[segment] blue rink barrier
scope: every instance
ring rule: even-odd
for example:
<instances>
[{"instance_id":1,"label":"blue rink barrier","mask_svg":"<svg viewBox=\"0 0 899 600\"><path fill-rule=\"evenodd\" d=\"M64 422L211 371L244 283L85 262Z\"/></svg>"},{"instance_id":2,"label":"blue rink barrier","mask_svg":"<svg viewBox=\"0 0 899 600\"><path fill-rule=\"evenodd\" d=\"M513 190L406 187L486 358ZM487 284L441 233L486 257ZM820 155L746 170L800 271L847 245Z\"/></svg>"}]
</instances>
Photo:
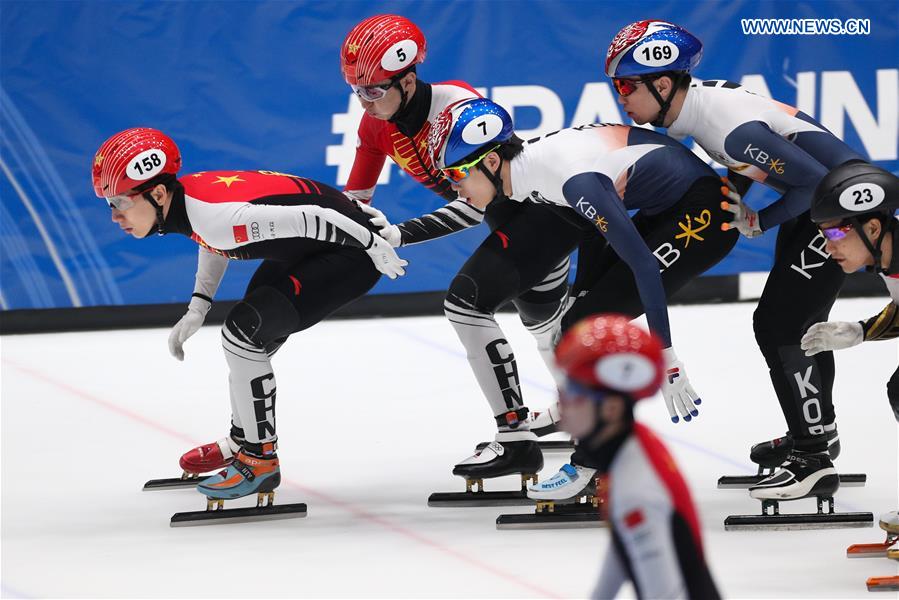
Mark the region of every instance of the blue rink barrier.
<instances>
[{"instance_id":1,"label":"blue rink barrier","mask_svg":"<svg viewBox=\"0 0 899 600\"><path fill-rule=\"evenodd\" d=\"M196 244L179 236L134 241L112 224L105 203L93 196L88 172L95 149L112 133L134 125L152 126L168 132L182 148L185 172L225 168L266 169L300 174L341 188L353 161L360 108L340 76L337 49L353 24L370 15L395 11L415 21L428 37L429 53L418 74L425 81L464 79L510 110L523 138L586 122L623 122L615 96L601 70L606 45L621 26L642 18L668 19L687 27L704 41L706 50L697 77L737 80L754 91L797 106L880 165L896 172L899 104L899 17L892 2L640 2L366 2L53 2L5 0L0 15L0 172L0 305L6 322L30 310L117 306L184 305L193 289ZM408 295L404 302L438 295L487 232L484 226L436 241L399 250L411 262L408 275L395 281L383 280L372 290L372 296ZM396 222L436 209L443 201L408 178L388 161L373 202ZM743 35L745 18L868 20L868 32L860 35ZM740 273L764 271L770 266L775 235L752 240L741 239L733 253L708 273L707 286L734 280ZM239 299L256 263L233 261L216 298ZM760 207L775 199L771 192L756 184L748 196L749 204Z\"/></svg>"}]
</instances>

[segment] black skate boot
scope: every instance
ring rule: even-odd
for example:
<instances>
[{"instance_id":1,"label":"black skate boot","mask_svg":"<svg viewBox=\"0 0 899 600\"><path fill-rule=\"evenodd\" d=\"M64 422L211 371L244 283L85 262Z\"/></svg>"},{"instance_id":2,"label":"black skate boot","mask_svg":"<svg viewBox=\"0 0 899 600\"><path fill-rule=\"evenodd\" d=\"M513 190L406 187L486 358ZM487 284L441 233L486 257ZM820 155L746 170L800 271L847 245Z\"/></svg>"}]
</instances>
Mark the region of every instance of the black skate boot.
<instances>
[{"instance_id":1,"label":"black skate boot","mask_svg":"<svg viewBox=\"0 0 899 600\"><path fill-rule=\"evenodd\" d=\"M466 491L462 493L435 493L430 496L428 502L430 506L481 506L524 505L529 504L526 487L528 482L537 483L537 473L544 465L543 456L534 434L528 431L499 432L495 440L456 465L453 470L453 474L465 478L466 484ZM484 492L483 480L513 474L521 474L520 489L515 491Z\"/></svg>"},{"instance_id":2,"label":"black skate boot","mask_svg":"<svg viewBox=\"0 0 899 600\"><path fill-rule=\"evenodd\" d=\"M814 496L831 497L841 484L828 452L810 453L794 450L787 457L786 461L771 475L750 488L750 494L753 498L761 500L793 500Z\"/></svg>"},{"instance_id":3,"label":"black skate boot","mask_svg":"<svg viewBox=\"0 0 899 600\"><path fill-rule=\"evenodd\" d=\"M794 441L792 436L788 431L784 436L768 441L755 444L750 449L750 460L763 468L774 469L784 462L794 448ZM833 431L825 432L824 437L827 441L827 448L831 461L835 461L839 456L841 449L838 432L834 427Z\"/></svg>"},{"instance_id":4,"label":"black skate boot","mask_svg":"<svg viewBox=\"0 0 899 600\"><path fill-rule=\"evenodd\" d=\"M478 452L454 466L453 474L465 478L470 481L475 481L518 473L535 475L543 466L544 462L542 452L535 440L507 441L503 442L495 441L491 442L483 449ZM498 434L498 438L504 434Z\"/></svg>"},{"instance_id":5,"label":"black skate boot","mask_svg":"<svg viewBox=\"0 0 899 600\"><path fill-rule=\"evenodd\" d=\"M794 438L788 431L784 436L765 442L758 443L752 446L750 452L750 459L759 467L756 475L723 476L718 479L718 489L744 489L753 487L772 475L777 468L785 462L790 454L796 450ZM837 430L835 428L821 436L827 443L827 453L831 461L835 461L840 454L841 446ZM846 486L865 486L867 476L863 473L844 473L838 475L840 484Z\"/></svg>"},{"instance_id":6,"label":"black skate boot","mask_svg":"<svg viewBox=\"0 0 899 600\"><path fill-rule=\"evenodd\" d=\"M843 527L866 527L873 523L872 513L834 511L833 495L840 486L840 479L827 452L805 452L795 449L773 474L750 488L750 496L762 501L762 513L753 515L731 515L725 519L725 530L742 529L809 529ZM796 500L813 496L817 503L817 511L813 513L780 513L779 501Z\"/></svg>"}]
</instances>

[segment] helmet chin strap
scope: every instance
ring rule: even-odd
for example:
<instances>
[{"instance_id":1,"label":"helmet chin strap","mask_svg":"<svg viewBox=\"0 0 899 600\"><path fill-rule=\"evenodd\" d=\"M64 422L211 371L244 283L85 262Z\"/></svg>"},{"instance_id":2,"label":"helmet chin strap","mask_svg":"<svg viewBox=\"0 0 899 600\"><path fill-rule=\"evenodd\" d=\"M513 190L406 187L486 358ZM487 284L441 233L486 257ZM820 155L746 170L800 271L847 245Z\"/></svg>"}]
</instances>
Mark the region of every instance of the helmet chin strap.
<instances>
[{"instance_id":1,"label":"helmet chin strap","mask_svg":"<svg viewBox=\"0 0 899 600\"><path fill-rule=\"evenodd\" d=\"M154 225L147 234L155 232L161 236L165 234L163 207L155 201L150 192L153 189L158 185L165 185L167 190L169 183L177 179L175 175L171 174L163 174L155 177L142 185L145 189L136 188L141 192L143 198L147 201L154 207L156 214L156 221Z\"/></svg>"},{"instance_id":2,"label":"helmet chin strap","mask_svg":"<svg viewBox=\"0 0 899 600\"><path fill-rule=\"evenodd\" d=\"M653 96L660 105L660 109L656 119L649 123L655 127L664 127L664 121L675 94L685 74L679 73L667 74L664 76L669 76L672 80L672 87L667 97L663 99L660 93L655 87L652 82L660 77L653 78L645 77L641 78L648 88Z\"/></svg>"},{"instance_id":3,"label":"helmet chin strap","mask_svg":"<svg viewBox=\"0 0 899 600\"><path fill-rule=\"evenodd\" d=\"M155 232L160 236L165 235L163 209L153 198L149 191L143 193L143 197L155 208L156 214L156 221L154 225L147 234Z\"/></svg>"},{"instance_id":4,"label":"helmet chin strap","mask_svg":"<svg viewBox=\"0 0 899 600\"><path fill-rule=\"evenodd\" d=\"M882 244L888 230L889 224L881 227L880 233L875 243L873 245L864 232L862 223L858 217L852 217L848 220L856 230L857 233L871 254L874 259L874 264L864 270L877 274L886 273L882 265Z\"/></svg>"},{"instance_id":5,"label":"helmet chin strap","mask_svg":"<svg viewBox=\"0 0 899 600\"><path fill-rule=\"evenodd\" d=\"M487 177L493 184L496 192L495 199L506 199L507 197L504 191L504 186L501 173L504 160L501 155L497 154L499 157L499 164L495 172L491 172L489 168L485 165L483 159L477 166Z\"/></svg>"},{"instance_id":6,"label":"helmet chin strap","mask_svg":"<svg viewBox=\"0 0 899 600\"><path fill-rule=\"evenodd\" d=\"M407 106L408 102L408 95L403 87L401 83L402 78L409 72L408 70L403 73L401 77L397 78L393 81L393 85L398 89L401 95L401 101L399 106L396 111L392 114L387 122L394 123L398 117L404 110ZM416 81L416 87L417 85L417 79Z\"/></svg>"}]
</instances>

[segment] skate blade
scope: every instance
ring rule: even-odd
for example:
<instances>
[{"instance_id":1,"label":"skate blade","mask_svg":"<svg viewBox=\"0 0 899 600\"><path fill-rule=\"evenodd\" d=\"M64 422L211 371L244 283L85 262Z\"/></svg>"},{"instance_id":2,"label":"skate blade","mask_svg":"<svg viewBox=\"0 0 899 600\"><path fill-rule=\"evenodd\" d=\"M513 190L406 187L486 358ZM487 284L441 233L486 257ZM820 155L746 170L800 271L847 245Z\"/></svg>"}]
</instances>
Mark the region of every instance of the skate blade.
<instances>
[{"instance_id":1,"label":"skate blade","mask_svg":"<svg viewBox=\"0 0 899 600\"><path fill-rule=\"evenodd\" d=\"M526 490L517 490L515 491L488 491L466 492L442 492L432 493L428 499L428 506L433 507L479 507L502 506L525 506L533 504L533 500L528 498Z\"/></svg>"},{"instance_id":2,"label":"skate blade","mask_svg":"<svg viewBox=\"0 0 899 600\"><path fill-rule=\"evenodd\" d=\"M899 591L899 576L890 576L888 577L872 577L867 580L866 583L868 591Z\"/></svg>"},{"instance_id":3,"label":"skate blade","mask_svg":"<svg viewBox=\"0 0 899 600\"><path fill-rule=\"evenodd\" d=\"M496 518L496 526L497 530L518 529L566 529L603 527L607 523L601 519L598 508L589 503L576 503L572 504L555 504L552 511L544 510L536 510L532 513L518 514L503 514Z\"/></svg>"},{"instance_id":4,"label":"skate blade","mask_svg":"<svg viewBox=\"0 0 899 600\"><path fill-rule=\"evenodd\" d=\"M846 552L848 558L887 557L887 551L892 547L893 543L865 543L863 544L853 544L848 547Z\"/></svg>"},{"instance_id":5,"label":"skate blade","mask_svg":"<svg viewBox=\"0 0 899 600\"><path fill-rule=\"evenodd\" d=\"M570 440L538 440L538 446L543 451L561 451L570 452L574 450L573 442ZM476 451L481 451L491 442L481 442L476 445Z\"/></svg>"},{"instance_id":6,"label":"skate blade","mask_svg":"<svg viewBox=\"0 0 899 600\"><path fill-rule=\"evenodd\" d=\"M302 518L307 516L307 507L305 503L296 503L255 507L251 507L215 510L208 510L176 513L171 517L170 527L196 526L203 525L250 522L296 518Z\"/></svg>"},{"instance_id":7,"label":"skate blade","mask_svg":"<svg viewBox=\"0 0 899 600\"><path fill-rule=\"evenodd\" d=\"M534 514L505 514L497 517L496 524L497 530L517 530L556 529L578 529L603 527L607 524L597 514L591 515L584 514L580 515L575 514L557 515L546 517Z\"/></svg>"},{"instance_id":8,"label":"skate blade","mask_svg":"<svg viewBox=\"0 0 899 600\"><path fill-rule=\"evenodd\" d=\"M717 486L718 489L746 489L757 484L768 475L744 475L742 476L723 476L718 479ZM866 474L839 474L840 487L861 487L865 485L866 481Z\"/></svg>"},{"instance_id":9,"label":"skate blade","mask_svg":"<svg viewBox=\"0 0 899 600\"><path fill-rule=\"evenodd\" d=\"M197 484L204 481L211 476L199 476L194 478L173 478L149 480L143 486L142 491L149 491L173 489L180 489L195 488Z\"/></svg>"},{"instance_id":10,"label":"skate blade","mask_svg":"<svg viewBox=\"0 0 899 600\"><path fill-rule=\"evenodd\" d=\"M873 525L873 514L869 512L848 512L844 513L817 513L795 514L743 515L732 515L727 517L724 522L725 530L802 530L840 528L869 527Z\"/></svg>"}]
</instances>

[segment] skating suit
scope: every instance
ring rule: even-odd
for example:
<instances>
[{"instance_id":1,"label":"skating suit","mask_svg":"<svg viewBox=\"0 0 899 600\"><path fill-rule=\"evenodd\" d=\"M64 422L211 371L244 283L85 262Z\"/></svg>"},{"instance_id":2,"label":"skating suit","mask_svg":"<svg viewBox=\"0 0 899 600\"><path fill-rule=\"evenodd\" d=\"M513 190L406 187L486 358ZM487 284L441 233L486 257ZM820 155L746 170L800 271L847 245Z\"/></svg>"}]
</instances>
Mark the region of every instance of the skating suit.
<instances>
[{"instance_id":1,"label":"skating suit","mask_svg":"<svg viewBox=\"0 0 899 600\"><path fill-rule=\"evenodd\" d=\"M758 212L760 228L764 231L779 225L774 260L765 287L753 316L754 334L767 363L774 389L797 448L813 453L827 448L826 435L836 428L832 391L835 372L833 354L827 351L808 358L800 346L802 335L813 323L826 321L846 275L825 250L826 241L809 216L812 196L819 181L834 167L849 161L865 159L812 118L793 107L751 93L735 83L723 81L696 81L691 84L678 117L668 130L669 135L681 139L690 135L714 159L734 171L766 185L782 194L781 198Z\"/></svg>"},{"instance_id":2,"label":"skating suit","mask_svg":"<svg viewBox=\"0 0 899 600\"><path fill-rule=\"evenodd\" d=\"M666 295L661 276L659 262L632 221L628 211L636 211L649 216L663 213L680 202L694 183L703 178L715 179L714 172L681 144L654 132L622 125L593 124L561 130L527 142L522 153L511 160L512 200L566 207L568 214L576 214L594 225L621 259L630 267L651 329L670 345Z\"/></svg>"},{"instance_id":3,"label":"skating suit","mask_svg":"<svg viewBox=\"0 0 899 600\"><path fill-rule=\"evenodd\" d=\"M363 250L371 244L372 236L367 217L340 192L319 182L296 176L268 171L209 171L185 175L178 180L184 185L184 195L176 194L166 220L166 230L190 236L200 245L196 292L212 299L229 259L263 259L281 262L294 262L305 256L339 245Z\"/></svg>"},{"instance_id":4,"label":"skating suit","mask_svg":"<svg viewBox=\"0 0 899 600\"><path fill-rule=\"evenodd\" d=\"M618 449L603 480L605 516L611 526L612 544L605 557L593 598L615 598L623 581L631 580L640 598L652 599L687 598L710 600L719 596L704 559L700 524L689 490L668 451L650 430L643 425L635 424L633 432Z\"/></svg>"},{"instance_id":5,"label":"skating suit","mask_svg":"<svg viewBox=\"0 0 899 600\"><path fill-rule=\"evenodd\" d=\"M404 245L417 243L459 231L478 224L484 219L484 213L461 200L433 165L427 146L432 121L450 104L480 96L472 87L462 81L451 81L433 84L418 81L415 93L406 106L392 121L379 120L364 113L359 126L356 156L344 193L353 198L367 203L371 202L380 173L388 156L409 176L445 199L448 203L432 212L399 225Z\"/></svg>"},{"instance_id":6,"label":"skating suit","mask_svg":"<svg viewBox=\"0 0 899 600\"><path fill-rule=\"evenodd\" d=\"M763 231L808 211L814 190L821 178L831 169L850 160L865 160L861 156L806 114L791 106L752 93L737 84L726 81L694 81L689 88L678 117L668 129L668 134L676 139L691 137L716 161L733 171L769 186L783 194L782 199L759 211L759 224Z\"/></svg>"}]
</instances>

